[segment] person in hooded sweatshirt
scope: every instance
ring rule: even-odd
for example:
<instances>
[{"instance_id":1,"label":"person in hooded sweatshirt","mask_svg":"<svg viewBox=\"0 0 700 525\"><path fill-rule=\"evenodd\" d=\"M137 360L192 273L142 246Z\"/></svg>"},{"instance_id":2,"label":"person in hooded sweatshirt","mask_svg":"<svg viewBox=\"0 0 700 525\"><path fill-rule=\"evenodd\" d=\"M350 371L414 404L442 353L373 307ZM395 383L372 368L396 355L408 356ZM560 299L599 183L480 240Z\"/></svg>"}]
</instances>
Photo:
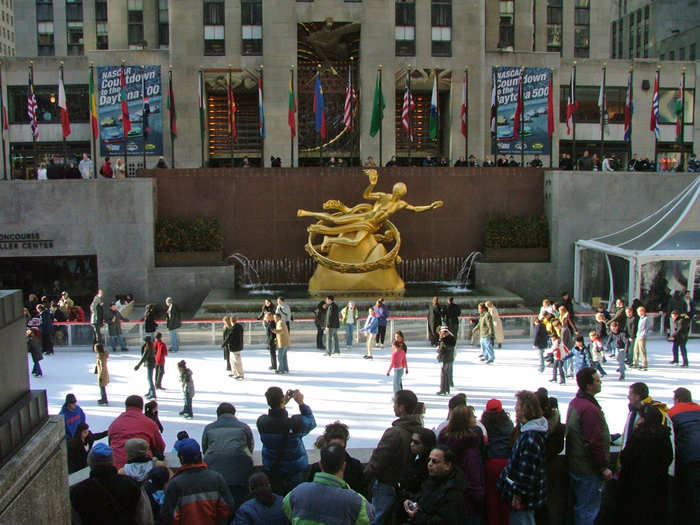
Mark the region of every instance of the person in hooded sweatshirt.
<instances>
[{"instance_id":1,"label":"person in hooded sweatshirt","mask_svg":"<svg viewBox=\"0 0 700 525\"><path fill-rule=\"evenodd\" d=\"M144 439L138 438L133 438L126 441L124 448L127 454L127 462L123 467L118 470L119 474L125 475L141 483L145 481L150 471L157 466L167 466L167 464L149 456L149 445Z\"/></svg>"},{"instance_id":2,"label":"person in hooded sweatshirt","mask_svg":"<svg viewBox=\"0 0 700 525\"><path fill-rule=\"evenodd\" d=\"M546 504L546 449L548 425L537 398L534 393L522 390L516 394L516 418L520 426L508 463L500 475L498 486L502 500L510 504L510 524L534 524L535 511Z\"/></svg>"}]
</instances>

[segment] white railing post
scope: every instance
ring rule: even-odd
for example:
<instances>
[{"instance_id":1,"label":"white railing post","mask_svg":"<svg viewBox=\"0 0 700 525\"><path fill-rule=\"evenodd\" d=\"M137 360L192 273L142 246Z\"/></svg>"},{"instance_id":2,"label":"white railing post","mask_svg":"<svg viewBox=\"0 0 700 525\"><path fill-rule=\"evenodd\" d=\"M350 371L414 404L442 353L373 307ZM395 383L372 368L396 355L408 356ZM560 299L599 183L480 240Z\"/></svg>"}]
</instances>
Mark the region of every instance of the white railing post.
<instances>
[{"instance_id":1,"label":"white railing post","mask_svg":"<svg viewBox=\"0 0 700 525\"><path fill-rule=\"evenodd\" d=\"M212 344L216 344L216 328L215 330L216 323L215 321L211 321L211 336Z\"/></svg>"},{"instance_id":2,"label":"white railing post","mask_svg":"<svg viewBox=\"0 0 700 525\"><path fill-rule=\"evenodd\" d=\"M70 324L66 326L68 327L67 334L67 340L66 342L67 346L72 346L72 338L73 340L72 334L73 330L72 329L74 325Z\"/></svg>"}]
</instances>

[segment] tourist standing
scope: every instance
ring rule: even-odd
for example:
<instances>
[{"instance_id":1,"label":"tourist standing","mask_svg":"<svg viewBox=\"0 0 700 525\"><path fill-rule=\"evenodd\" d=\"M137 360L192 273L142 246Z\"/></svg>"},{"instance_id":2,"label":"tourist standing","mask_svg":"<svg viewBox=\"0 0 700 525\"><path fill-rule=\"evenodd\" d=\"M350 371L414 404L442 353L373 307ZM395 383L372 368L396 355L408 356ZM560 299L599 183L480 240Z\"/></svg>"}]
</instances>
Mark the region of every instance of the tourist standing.
<instances>
[{"instance_id":1,"label":"tourist standing","mask_svg":"<svg viewBox=\"0 0 700 525\"><path fill-rule=\"evenodd\" d=\"M90 179L94 177L92 175L93 171L93 164L89 157L87 153L83 153L81 161L79 163L79 169L82 179Z\"/></svg>"},{"instance_id":2,"label":"tourist standing","mask_svg":"<svg viewBox=\"0 0 700 525\"><path fill-rule=\"evenodd\" d=\"M316 328L316 345L317 349L321 350L325 350L326 348L324 344L324 328L325 324L326 312L327 305L325 300L321 300L317 305L314 311L314 320Z\"/></svg>"},{"instance_id":3,"label":"tourist standing","mask_svg":"<svg viewBox=\"0 0 700 525\"><path fill-rule=\"evenodd\" d=\"M265 316L267 313L274 314L275 308L272 303L271 299L267 298L266 298L261 309L261 312L256 319L259 320L264 320Z\"/></svg>"},{"instance_id":4,"label":"tourist standing","mask_svg":"<svg viewBox=\"0 0 700 525\"><path fill-rule=\"evenodd\" d=\"M434 297L428 311L428 333L430 342L432 346L438 346L439 328L442 324L442 309L439 303L438 297Z\"/></svg>"},{"instance_id":5,"label":"tourist standing","mask_svg":"<svg viewBox=\"0 0 700 525\"><path fill-rule=\"evenodd\" d=\"M162 386L162 382L164 374L164 366L168 351L166 344L162 340L162 334L156 331L154 344L155 356L155 362L156 366L155 371L155 383L156 389L165 390Z\"/></svg>"},{"instance_id":6,"label":"tourist standing","mask_svg":"<svg viewBox=\"0 0 700 525\"><path fill-rule=\"evenodd\" d=\"M270 370L277 370L277 349L275 328L276 328L273 314L269 312L266 312L264 318L264 324L267 344L271 362Z\"/></svg>"},{"instance_id":7,"label":"tourist standing","mask_svg":"<svg viewBox=\"0 0 700 525\"><path fill-rule=\"evenodd\" d=\"M145 306L144 319L143 317L144 325L144 331L146 336L150 336L153 340L158 325L155 320L155 309L153 304L148 304Z\"/></svg>"},{"instance_id":8,"label":"tourist standing","mask_svg":"<svg viewBox=\"0 0 700 525\"><path fill-rule=\"evenodd\" d=\"M53 355L54 351L54 316L48 308L42 304L40 304L36 307L39 314L40 321L39 328L41 332L41 340L42 352L47 355Z\"/></svg>"},{"instance_id":9,"label":"tourist standing","mask_svg":"<svg viewBox=\"0 0 700 525\"><path fill-rule=\"evenodd\" d=\"M672 354L673 358L670 364L678 364L679 362L678 358L679 348L682 360L681 367L688 367L688 361L686 345L690 326L690 320L688 315L684 314L680 314L676 309L671 312L671 333L669 338L672 340Z\"/></svg>"},{"instance_id":10,"label":"tourist standing","mask_svg":"<svg viewBox=\"0 0 700 525\"><path fill-rule=\"evenodd\" d=\"M148 392L144 397L148 399L156 399L156 392L153 377L154 377L155 363L155 354L153 342L150 336L146 336L144 339L144 343L141 350L142 357L138 363L133 369L137 372L142 364L145 364L147 373L147 377L149 388Z\"/></svg>"},{"instance_id":11,"label":"tourist standing","mask_svg":"<svg viewBox=\"0 0 700 525\"><path fill-rule=\"evenodd\" d=\"M229 357L229 361L232 373L228 375L237 380L244 380L244 374L241 356L241 352L243 348L243 328L241 324L237 323L237 318L234 316L227 316L224 321L225 325L223 337L223 346Z\"/></svg>"},{"instance_id":12,"label":"tourist standing","mask_svg":"<svg viewBox=\"0 0 700 525\"><path fill-rule=\"evenodd\" d=\"M676 487L679 494L678 500L685 503L681 509L679 525L697 525L700 521L700 493L697 488L700 484L700 405L692 401L691 391L681 386L674 391L674 405L668 412L673 424L676 445L677 481Z\"/></svg>"},{"instance_id":13,"label":"tourist standing","mask_svg":"<svg viewBox=\"0 0 700 525\"><path fill-rule=\"evenodd\" d=\"M281 315L283 321L286 325L288 331L291 331L290 323L292 319L292 315L290 307L286 304L284 298L280 296L277 300L277 306L274 313Z\"/></svg>"},{"instance_id":14,"label":"tourist standing","mask_svg":"<svg viewBox=\"0 0 700 525\"><path fill-rule=\"evenodd\" d=\"M346 346L349 350L353 345L354 328L358 317L358 313L354 302L350 301L341 311L341 316L342 324L345 330L346 338Z\"/></svg>"},{"instance_id":15,"label":"tourist standing","mask_svg":"<svg viewBox=\"0 0 700 525\"><path fill-rule=\"evenodd\" d=\"M539 372L543 373L545 369L544 352L549 345L549 337L546 328L542 322L537 316L533 320L534 329L533 349L537 350L539 355Z\"/></svg>"},{"instance_id":16,"label":"tourist standing","mask_svg":"<svg viewBox=\"0 0 700 525\"><path fill-rule=\"evenodd\" d=\"M480 359L486 362L486 364L492 364L495 359L495 353L493 347L494 326L492 317L484 303L479 303L478 307L479 315L478 325L479 329L480 343L483 357Z\"/></svg>"},{"instance_id":17,"label":"tourist standing","mask_svg":"<svg viewBox=\"0 0 700 525\"><path fill-rule=\"evenodd\" d=\"M392 346L392 354L389 368L386 374L388 377L392 369L394 370L393 383L393 392L395 395L398 391L403 389L402 380L404 373L408 374L408 370L406 357L407 349L404 339L404 334L400 331L396 331L394 335L394 340Z\"/></svg>"},{"instance_id":18,"label":"tourist standing","mask_svg":"<svg viewBox=\"0 0 700 525\"><path fill-rule=\"evenodd\" d=\"M179 350L178 330L182 325L180 309L173 301L172 297L167 297L165 301L167 308L166 314L167 318L167 326L169 333L170 342L169 349L172 353L177 353Z\"/></svg>"},{"instance_id":19,"label":"tourist standing","mask_svg":"<svg viewBox=\"0 0 700 525\"><path fill-rule=\"evenodd\" d=\"M192 372L186 365L185 359L178 362L178 368L184 399L184 405L183 409L179 414L188 419L192 419L193 417L192 401L195 394L194 382L193 381Z\"/></svg>"},{"instance_id":20,"label":"tourist standing","mask_svg":"<svg viewBox=\"0 0 700 525\"><path fill-rule=\"evenodd\" d=\"M456 340L453 334L449 330L448 326L444 325L439 328L438 351L437 360L442 363L441 370L440 390L436 394L446 396L450 394L450 389L453 385L453 364L455 356L455 352Z\"/></svg>"},{"instance_id":21,"label":"tourist standing","mask_svg":"<svg viewBox=\"0 0 700 525\"><path fill-rule=\"evenodd\" d=\"M326 299L326 306L324 323L324 327L326 334L326 347L327 355L336 354L340 354L338 335L337 333L339 326L339 311L337 303L334 300L334 296L328 295Z\"/></svg>"},{"instance_id":22,"label":"tourist standing","mask_svg":"<svg viewBox=\"0 0 700 525\"><path fill-rule=\"evenodd\" d=\"M494 332L493 337L494 342L498 347L499 349L502 348L502 344L504 341L504 333L502 321L500 317L499 313L497 309L491 301L486 301L485 304L492 319Z\"/></svg>"},{"instance_id":23,"label":"tourist standing","mask_svg":"<svg viewBox=\"0 0 700 525\"><path fill-rule=\"evenodd\" d=\"M647 359L646 340L651 328L650 323L644 306L639 306L637 309L637 313L639 318L637 326L636 337L634 344L634 358L632 366L641 370L646 371L648 366Z\"/></svg>"},{"instance_id":24,"label":"tourist standing","mask_svg":"<svg viewBox=\"0 0 700 525\"><path fill-rule=\"evenodd\" d=\"M377 345L383 348L384 346L386 331L389 313L389 311L384 302L384 298L379 298L376 302L374 309L377 318L378 324L378 331L376 337L376 341Z\"/></svg>"},{"instance_id":25,"label":"tourist standing","mask_svg":"<svg viewBox=\"0 0 700 525\"><path fill-rule=\"evenodd\" d=\"M374 310L371 306L368 311L368 315L364 327L360 330L366 334L366 354L362 357L365 359L373 359L373 348L375 335L378 333L378 321Z\"/></svg>"},{"instance_id":26,"label":"tourist standing","mask_svg":"<svg viewBox=\"0 0 700 525\"><path fill-rule=\"evenodd\" d=\"M451 333L457 338L459 333L459 320L461 313L461 309L458 305L454 303L454 297L448 298L448 303L444 311L444 321L447 325Z\"/></svg>"},{"instance_id":27,"label":"tourist standing","mask_svg":"<svg viewBox=\"0 0 700 525\"><path fill-rule=\"evenodd\" d=\"M106 387L109 382L109 375L107 366L107 362L109 355L109 353L100 342L94 345L94 351L96 354L96 365L95 369L98 376L98 385L100 389L101 396L97 403L100 405L107 405L108 401L106 391Z\"/></svg>"},{"instance_id":28,"label":"tourist standing","mask_svg":"<svg viewBox=\"0 0 700 525\"><path fill-rule=\"evenodd\" d=\"M500 499L497 489L497 483L501 473L506 466L511 455L512 449L511 437L513 434L514 426L507 412L503 410L501 401L497 399L492 399L487 402L485 410L481 418L481 423L486 427L488 438L488 443L486 447L486 459L484 472L485 486L484 508L487 519L486 525L508 525L510 510L509 502L505 502Z\"/></svg>"},{"instance_id":29,"label":"tourist standing","mask_svg":"<svg viewBox=\"0 0 700 525\"><path fill-rule=\"evenodd\" d=\"M289 373L287 357L287 352L291 343L290 342L290 334L286 323L284 322L281 314L276 313L274 317L275 323L276 342L278 355L278 366L276 373L281 374L285 374Z\"/></svg>"},{"instance_id":30,"label":"tourist standing","mask_svg":"<svg viewBox=\"0 0 700 525\"><path fill-rule=\"evenodd\" d=\"M114 169L114 178L121 179L127 178L126 177L126 168L124 163L121 158L117 158L116 165Z\"/></svg>"},{"instance_id":31,"label":"tourist standing","mask_svg":"<svg viewBox=\"0 0 700 525\"><path fill-rule=\"evenodd\" d=\"M111 162L110 156L106 156L103 164L100 169L100 174L105 178L112 179L114 176L113 168Z\"/></svg>"},{"instance_id":32,"label":"tourist standing","mask_svg":"<svg viewBox=\"0 0 700 525\"><path fill-rule=\"evenodd\" d=\"M44 358L38 341L32 329L28 328L25 333L26 337L27 352L31 355L33 363L32 374L35 377L43 377L43 372L39 363Z\"/></svg>"},{"instance_id":33,"label":"tourist standing","mask_svg":"<svg viewBox=\"0 0 700 525\"><path fill-rule=\"evenodd\" d=\"M116 303L112 303L109 308L110 314L107 321L108 327L108 333L111 347L113 352L117 351L116 345L119 344L122 352L127 352L128 348L125 340L122 334L121 321L128 321L117 309Z\"/></svg>"}]
</instances>

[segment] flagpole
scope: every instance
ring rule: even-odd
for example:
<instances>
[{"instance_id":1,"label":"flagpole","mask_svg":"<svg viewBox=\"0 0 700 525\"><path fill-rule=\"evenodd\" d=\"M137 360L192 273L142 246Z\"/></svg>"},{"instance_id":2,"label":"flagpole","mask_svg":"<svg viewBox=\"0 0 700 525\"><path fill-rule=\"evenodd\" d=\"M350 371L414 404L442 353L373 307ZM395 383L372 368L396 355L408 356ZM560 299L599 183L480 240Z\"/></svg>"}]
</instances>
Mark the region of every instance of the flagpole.
<instances>
[{"instance_id":1,"label":"flagpole","mask_svg":"<svg viewBox=\"0 0 700 525\"><path fill-rule=\"evenodd\" d=\"M383 138L383 117L380 123L379 130L379 164L381 168L382 162ZM382 71L383 65L379 63L378 70L380 93L383 98L382 75Z\"/></svg>"},{"instance_id":2,"label":"flagpole","mask_svg":"<svg viewBox=\"0 0 700 525\"><path fill-rule=\"evenodd\" d=\"M324 139L321 132L323 129L323 124L320 132L319 130L320 143L319 146L319 167L323 167L323 154L322 156L323 148L323 143ZM320 81L321 71L322 67L321 64L317 64L317 75ZM323 120L323 111L321 111L322 117ZM325 99L324 101L324 110L325 108ZM321 91L322 89L322 81L321 84ZM324 94L324 100L325 98L325 92Z\"/></svg>"},{"instance_id":3,"label":"flagpole","mask_svg":"<svg viewBox=\"0 0 700 525\"><path fill-rule=\"evenodd\" d=\"M658 139L655 132L654 134L654 159L655 171L660 171L660 166L658 160ZM656 74L656 80L658 88L660 92L660 74L661 66L662 65L658 64ZM656 125L658 128L660 123L659 123L657 118ZM653 107L653 94L652 96L652 109Z\"/></svg>"},{"instance_id":4,"label":"flagpole","mask_svg":"<svg viewBox=\"0 0 700 525\"><path fill-rule=\"evenodd\" d=\"M468 145L469 141L468 138L469 134L468 129L468 119L469 115L468 106L469 93L468 72L468 66L465 66L465 128L465 160L467 160L469 155L468 151L469 151Z\"/></svg>"},{"instance_id":5,"label":"flagpole","mask_svg":"<svg viewBox=\"0 0 700 525\"><path fill-rule=\"evenodd\" d=\"M412 122L412 115L411 104L412 100L411 85L411 66L412 65L408 64L407 73L407 90L408 102L407 106L408 116L408 166L411 167L411 157L412 129L413 131Z\"/></svg>"},{"instance_id":6,"label":"flagpole","mask_svg":"<svg viewBox=\"0 0 700 525\"><path fill-rule=\"evenodd\" d=\"M681 157L680 162L681 170L684 170L685 166L685 158L684 135L684 128L685 124L684 120L685 106L685 89L686 71L686 67L684 66L680 69L682 70L681 91L681 119L680 136Z\"/></svg>"},{"instance_id":7,"label":"flagpole","mask_svg":"<svg viewBox=\"0 0 700 525\"><path fill-rule=\"evenodd\" d=\"M571 88L573 92L570 93L574 106L572 114L572 170L577 168L576 149L576 116L575 118L576 104L575 92L576 90L576 60L573 63L573 82Z\"/></svg>"},{"instance_id":8,"label":"flagpole","mask_svg":"<svg viewBox=\"0 0 700 525\"><path fill-rule=\"evenodd\" d=\"M235 117L234 108L232 102L233 89L232 84L232 72L231 70L232 66L230 63L228 66L228 80L227 101L227 105L229 110L230 138L230 144L231 166L233 168L235 164L234 163L235 152L234 147L234 135Z\"/></svg>"},{"instance_id":9,"label":"flagpole","mask_svg":"<svg viewBox=\"0 0 700 525\"><path fill-rule=\"evenodd\" d=\"M62 130L62 151L64 156L63 160L64 168L65 169L67 162L67 157L66 138ZM64 65L64 61L59 61L59 71L61 84L64 84L63 75Z\"/></svg>"},{"instance_id":10,"label":"flagpole","mask_svg":"<svg viewBox=\"0 0 700 525\"><path fill-rule=\"evenodd\" d=\"M549 136L550 147L549 164L550 170L553 166L553 135L555 127L552 127L552 132ZM554 69L550 68L550 80L549 85L552 91L554 89L553 78L553 70ZM549 93L547 97L553 99L553 93ZM548 114L548 115L548 121L554 117ZM548 111L550 109L548 103Z\"/></svg>"},{"instance_id":11,"label":"flagpole","mask_svg":"<svg viewBox=\"0 0 700 525\"><path fill-rule=\"evenodd\" d=\"M601 101L602 105L599 109L600 115L600 142L601 140L600 150L601 156L600 154L601 169L602 171L602 164L604 159L605 151L604 127L605 125L606 99L605 95L606 81L606 67L607 63L603 61L602 72L602 85L601 83L602 96Z\"/></svg>"},{"instance_id":12,"label":"flagpole","mask_svg":"<svg viewBox=\"0 0 700 525\"><path fill-rule=\"evenodd\" d=\"M524 67L521 67L520 73L519 90L519 99L521 108L521 112L519 125L520 145L521 145L520 152L521 159L520 166L525 168L524 159L524 150L525 146L524 141L524 120L525 116L523 95L524 95L523 83L524 79Z\"/></svg>"},{"instance_id":13,"label":"flagpole","mask_svg":"<svg viewBox=\"0 0 700 525\"><path fill-rule=\"evenodd\" d=\"M174 112L171 107L170 118L170 131L171 153L171 163L170 167L175 169L175 152L173 132L173 128L172 117ZM171 103L174 107L174 102L172 99L173 92L172 83L172 65L169 65L169 85L168 87L169 91L168 95ZM145 143L144 145L144 152L145 150Z\"/></svg>"},{"instance_id":14,"label":"flagpole","mask_svg":"<svg viewBox=\"0 0 700 525\"><path fill-rule=\"evenodd\" d=\"M628 156L627 163L629 164L632 158L632 147L631 143L632 133L633 111L633 88L634 84L633 79L633 67L630 65L629 74L630 98L630 113L629 132L628 151Z\"/></svg>"},{"instance_id":15,"label":"flagpole","mask_svg":"<svg viewBox=\"0 0 700 525\"><path fill-rule=\"evenodd\" d=\"M204 167L205 159L205 146L204 141L205 137L204 124L205 93L204 90L203 77L203 73L201 69L199 71L199 84L200 104L199 113L200 111L200 123L201 163L201 167Z\"/></svg>"},{"instance_id":16,"label":"flagpole","mask_svg":"<svg viewBox=\"0 0 700 525\"><path fill-rule=\"evenodd\" d=\"M290 167L294 168L294 138L292 134L290 128L290 154L291 162ZM290 82L292 93L292 97L295 101L294 96L295 98L294 87L294 68L296 67L292 63L289 70L290 76ZM293 116L296 118L296 115Z\"/></svg>"},{"instance_id":17,"label":"flagpole","mask_svg":"<svg viewBox=\"0 0 700 525\"><path fill-rule=\"evenodd\" d=\"M7 180L11 180L11 175L8 176L6 159L5 136L5 128L6 120L5 118L6 112L4 104L3 92L2 73L2 68L3 64L0 60L0 110L2 113L0 116L2 119L2 127L0 131L2 134L2 148L3 170L3 179Z\"/></svg>"},{"instance_id":18,"label":"flagpole","mask_svg":"<svg viewBox=\"0 0 700 525\"><path fill-rule=\"evenodd\" d=\"M96 150L96 138L93 131L92 126L92 98L90 101L91 125L91 129L90 133L91 139L91 150L94 173L95 180L97 180L97 174L98 172L96 164L97 163ZM94 62L90 62L90 79L94 89ZM99 132L99 123L98 125L98 134ZM94 92L90 95L94 96Z\"/></svg>"},{"instance_id":19,"label":"flagpole","mask_svg":"<svg viewBox=\"0 0 700 525\"><path fill-rule=\"evenodd\" d=\"M263 91L264 87L264 66L262 63L259 67L259 72L260 78L258 88L258 97L259 101L258 114L258 135L261 140L261 146L260 150L261 160L260 164L263 168L265 165L264 152L265 154L265 142L266 134L264 120L264 95Z\"/></svg>"},{"instance_id":20,"label":"flagpole","mask_svg":"<svg viewBox=\"0 0 700 525\"><path fill-rule=\"evenodd\" d=\"M33 129L32 132L32 155L35 159L36 161L36 137ZM33 88L33 62L31 59L29 62L29 69L30 83L32 86L32 90Z\"/></svg>"},{"instance_id":21,"label":"flagpole","mask_svg":"<svg viewBox=\"0 0 700 525\"><path fill-rule=\"evenodd\" d=\"M496 166L496 157L498 153L497 141L498 123L498 103L497 80L497 73L498 65L492 66L492 97L494 93L496 95L493 99L493 110L495 113L492 117L493 128L491 135L491 151L494 158L494 166Z\"/></svg>"},{"instance_id":22,"label":"flagpole","mask_svg":"<svg viewBox=\"0 0 700 525\"><path fill-rule=\"evenodd\" d=\"M353 166L354 153L355 151L356 137L353 120L354 117L353 112L354 108L353 101L353 79L352 75L353 71L354 57L351 56L350 59L349 71L350 89L350 120L351 126L350 130L351 136L351 148L352 148L350 160L348 164L349 166Z\"/></svg>"},{"instance_id":23,"label":"flagpole","mask_svg":"<svg viewBox=\"0 0 700 525\"><path fill-rule=\"evenodd\" d=\"M146 166L146 141L145 110L145 101L146 97L145 80L145 66L142 66L141 70L142 84L142 111L141 128L143 141L142 156L143 168L145 172ZM172 135L170 140L172 141Z\"/></svg>"},{"instance_id":24,"label":"flagpole","mask_svg":"<svg viewBox=\"0 0 700 525\"><path fill-rule=\"evenodd\" d=\"M124 173L125 179L128 175L128 157L127 138L127 133L124 133L124 122L122 121L123 144L124 150ZM122 57L121 66L121 73L125 75L124 67L126 60ZM124 87L124 95L127 106L128 110L128 98L126 94L126 80L125 78Z\"/></svg>"}]
</instances>

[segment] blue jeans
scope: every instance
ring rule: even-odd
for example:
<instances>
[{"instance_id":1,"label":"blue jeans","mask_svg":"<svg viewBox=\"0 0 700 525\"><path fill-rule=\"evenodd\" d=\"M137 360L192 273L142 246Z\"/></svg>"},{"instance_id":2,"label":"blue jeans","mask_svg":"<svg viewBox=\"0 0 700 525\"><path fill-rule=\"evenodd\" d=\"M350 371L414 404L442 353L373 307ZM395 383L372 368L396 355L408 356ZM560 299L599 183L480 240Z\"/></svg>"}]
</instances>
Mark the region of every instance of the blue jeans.
<instances>
[{"instance_id":1,"label":"blue jeans","mask_svg":"<svg viewBox=\"0 0 700 525\"><path fill-rule=\"evenodd\" d=\"M511 508L509 516L509 525L535 525L534 510L526 510L516 511Z\"/></svg>"},{"instance_id":2,"label":"blue jeans","mask_svg":"<svg viewBox=\"0 0 700 525\"><path fill-rule=\"evenodd\" d=\"M495 355L493 347L493 343L491 337L481 337L480 341L482 352L487 362L493 362L495 358Z\"/></svg>"},{"instance_id":3,"label":"blue jeans","mask_svg":"<svg viewBox=\"0 0 700 525\"><path fill-rule=\"evenodd\" d=\"M395 492L393 487L391 484L387 484L374 480L371 485L372 503L375 509L375 518L371 525L384 525L390 521L392 508L395 500Z\"/></svg>"},{"instance_id":4,"label":"blue jeans","mask_svg":"<svg viewBox=\"0 0 700 525\"><path fill-rule=\"evenodd\" d=\"M185 394L185 397L183 411L186 415L191 415L193 414L192 409L192 402L193 396Z\"/></svg>"},{"instance_id":5,"label":"blue jeans","mask_svg":"<svg viewBox=\"0 0 700 525\"><path fill-rule=\"evenodd\" d=\"M593 525L599 512L602 498L602 479L597 475L576 475L569 472L570 482L570 511L573 512L573 520L570 521L575 525Z\"/></svg>"},{"instance_id":6,"label":"blue jeans","mask_svg":"<svg viewBox=\"0 0 700 525\"><path fill-rule=\"evenodd\" d=\"M147 395L155 397L156 396L156 392L153 379L154 373L154 367L148 367L146 368L147 374L147 378L149 386L149 390Z\"/></svg>"},{"instance_id":7,"label":"blue jeans","mask_svg":"<svg viewBox=\"0 0 700 525\"><path fill-rule=\"evenodd\" d=\"M32 372L32 374L39 376L39 375L43 375L43 373L39 363L39 361L34 361Z\"/></svg>"},{"instance_id":8,"label":"blue jeans","mask_svg":"<svg viewBox=\"0 0 700 525\"><path fill-rule=\"evenodd\" d=\"M127 345L125 340L121 333L117 335L109 335L110 345L113 352L117 352L116 351L117 344L119 344L121 350L127 350Z\"/></svg>"},{"instance_id":9,"label":"blue jeans","mask_svg":"<svg viewBox=\"0 0 700 525\"><path fill-rule=\"evenodd\" d=\"M278 370L282 372L289 372L287 360L287 355L288 347L282 347L277 349L278 363Z\"/></svg>"},{"instance_id":10,"label":"blue jeans","mask_svg":"<svg viewBox=\"0 0 700 525\"><path fill-rule=\"evenodd\" d=\"M178 352L179 350L179 341L178 336L177 329L172 329L174 330L169 330L170 345L168 350L171 352Z\"/></svg>"},{"instance_id":11,"label":"blue jeans","mask_svg":"<svg viewBox=\"0 0 700 525\"><path fill-rule=\"evenodd\" d=\"M101 401L106 402L108 402L107 397L106 391L106 387L102 386L100 386L101 397Z\"/></svg>"},{"instance_id":12,"label":"blue jeans","mask_svg":"<svg viewBox=\"0 0 700 525\"><path fill-rule=\"evenodd\" d=\"M627 353L625 349L618 349L617 355L617 359L618 363L620 376L624 378L626 370L626 359Z\"/></svg>"},{"instance_id":13,"label":"blue jeans","mask_svg":"<svg viewBox=\"0 0 700 525\"><path fill-rule=\"evenodd\" d=\"M333 353L340 354L339 346L338 333L338 328L328 327L326 335L326 350L328 355L331 355Z\"/></svg>"},{"instance_id":14,"label":"blue jeans","mask_svg":"<svg viewBox=\"0 0 700 525\"><path fill-rule=\"evenodd\" d=\"M545 368L544 353L544 349L538 347L537 350L539 354L539 368L538 368L541 373L544 372Z\"/></svg>"},{"instance_id":15,"label":"blue jeans","mask_svg":"<svg viewBox=\"0 0 700 525\"><path fill-rule=\"evenodd\" d=\"M404 372L404 368L394 368L393 383L393 390L394 394L400 390L402 390L402 379Z\"/></svg>"},{"instance_id":16,"label":"blue jeans","mask_svg":"<svg viewBox=\"0 0 700 525\"><path fill-rule=\"evenodd\" d=\"M355 325L353 324L345 324L346 338L346 346L350 347L351 346L353 345L353 338Z\"/></svg>"}]
</instances>

